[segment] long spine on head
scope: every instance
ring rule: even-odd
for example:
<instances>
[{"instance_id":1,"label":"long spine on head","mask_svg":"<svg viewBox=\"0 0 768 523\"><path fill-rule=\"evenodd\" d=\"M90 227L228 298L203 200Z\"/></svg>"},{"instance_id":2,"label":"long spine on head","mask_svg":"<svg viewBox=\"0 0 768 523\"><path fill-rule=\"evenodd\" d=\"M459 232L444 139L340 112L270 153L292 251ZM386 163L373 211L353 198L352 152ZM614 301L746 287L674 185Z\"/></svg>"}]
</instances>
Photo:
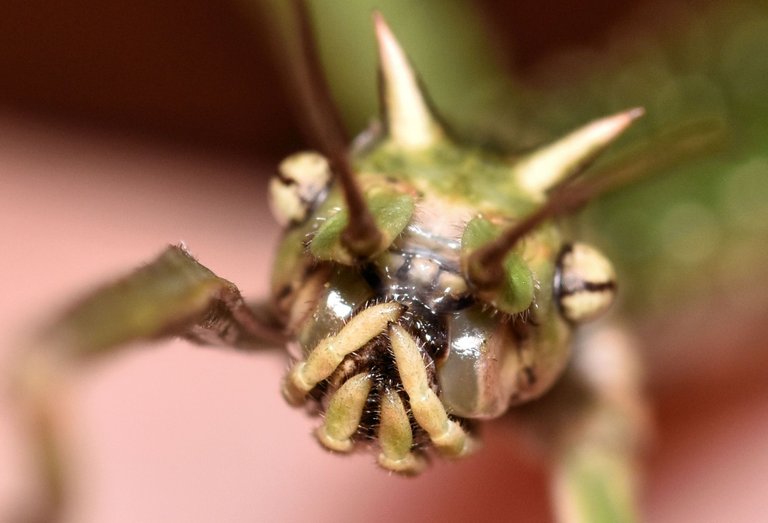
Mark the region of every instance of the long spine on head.
<instances>
[{"instance_id":1,"label":"long spine on head","mask_svg":"<svg viewBox=\"0 0 768 523\"><path fill-rule=\"evenodd\" d=\"M543 196L546 191L554 190L544 204L517 223L504 230L498 238L473 252L468 258L467 269L469 278L476 287L483 289L498 287L504 280L503 260L520 240L547 219L573 211L601 189L597 184L583 184L579 186L567 183L583 173L585 169L645 111L641 108L634 108L587 124L559 140L534 152L516 165L515 174L520 185L530 192Z\"/></svg>"},{"instance_id":2,"label":"long spine on head","mask_svg":"<svg viewBox=\"0 0 768 523\"><path fill-rule=\"evenodd\" d=\"M643 108L635 108L596 120L587 124L556 141L535 151L518 163L515 169L516 178L520 186L532 193L542 193L551 189L566 180L581 173L614 141L638 118L644 114Z\"/></svg>"},{"instance_id":3,"label":"long spine on head","mask_svg":"<svg viewBox=\"0 0 768 523\"><path fill-rule=\"evenodd\" d=\"M309 15L305 0L293 0L293 5L299 25L300 39L300 58L306 70L310 86L303 88L305 111L315 138L322 152L328 157L331 168L341 186L348 209L349 219L341 237L342 244L355 256L362 258L370 256L378 249L382 239L382 233L378 228L362 194L347 154L347 142L343 128L338 115L334 108L329 88L321 70L320 61L315 48L315 40Z\"/></svg>"},{"instance_id":4,"label":"long spine on head","mask_svg":"<svg viewBox=\"0 0 768 523\"><path fill-rule=\"evenodd\" d=\"M379 54L379 82L382 116L388 137L393 142L406 149L420 149L427 148L443 138L444 132L431 111L425 95L419 84L418 77L411 66L407 57L394 36L380 12L374 12L374 22Z\"/></svg>"}]
</instances>

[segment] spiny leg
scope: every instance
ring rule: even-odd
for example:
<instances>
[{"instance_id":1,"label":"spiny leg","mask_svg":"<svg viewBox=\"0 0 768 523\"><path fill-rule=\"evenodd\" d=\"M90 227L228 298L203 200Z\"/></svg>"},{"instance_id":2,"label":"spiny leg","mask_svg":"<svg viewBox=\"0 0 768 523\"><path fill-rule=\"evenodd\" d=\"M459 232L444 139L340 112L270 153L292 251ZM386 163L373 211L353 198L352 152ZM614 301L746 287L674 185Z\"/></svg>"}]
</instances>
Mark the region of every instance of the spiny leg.
<instances>
[{"instance_id":1,"label":"spiny leg","mask_svg":"<svg viewBox=\"0 0 768 523\"><path fill-rule=\"evenodd\" d=\"M38 342L44 345L56 347L56 352L66 352L78 357L95 355L131 341L156 339L173 336L183 336L203 342L247 348L263 348L286 341L279 327L265 322L244 302L237 287L200 264L181 246L170 246L155 260L124 278L105 286L78 302L42 333Z\"/></svg>"},{"instance_id":2,"label":"spiny leg","mask_svg":"<svg viewBox=\"0 0 768 523\"><path fill-rule=\"evenodd\" d=\"M65 451L59 437L66 425L67 384L70 373L94 357L111 355L131 341L159 339L174 336L185 336L195 341L228 345L246 349L267 348L284 339L278 324L265 321L268 315L259 316L245 303L234 284L217 276L199 263L181 246L171 246L154 261L115 283L105 286L79 302L41 333L21 355L14 380L16 397L33 446L32 450L41 474L42 499L38 500L36 507L17 520L27 522L52 522L60 517L67 495Z\"/></svg>"},{"instance_id":3,"label":"spiny leg","mask_svg":"<svg viewBox=\"0 0 768 523\"><path fill-rule=\"evenodd\" d=\"M458 423L450 419L442 403L430 386L422 357L417 344L413 337L399 325L392 324L389 329L390 339L395 358L397 368L405 390L408 395L412 412L417 423L426 431L436 448L443 454L450 457L460 457L471 451L471 441L469 437Z\"/></svg>"}]
</instances>

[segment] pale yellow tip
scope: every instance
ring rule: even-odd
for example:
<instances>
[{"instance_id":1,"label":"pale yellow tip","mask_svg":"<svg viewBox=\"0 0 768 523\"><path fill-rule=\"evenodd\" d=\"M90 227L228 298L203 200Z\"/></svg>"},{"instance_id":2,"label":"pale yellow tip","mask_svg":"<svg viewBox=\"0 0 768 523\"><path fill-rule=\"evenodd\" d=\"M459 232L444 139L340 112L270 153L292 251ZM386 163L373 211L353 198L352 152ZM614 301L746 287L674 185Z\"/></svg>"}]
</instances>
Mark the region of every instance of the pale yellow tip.
<instances>
[{"instance_id":1,"label":"pale yellow tip","mask_svg":"<svg viewBox=\"0 0 768 523\"><path fill-rule=\"evenodd\" d=\"M593 134L593 140L602 145L606 145L617 138L621 134L636 120L645 114L645 109L641 107L637 107L597 120L586 128L592 128Z\"/></svg>"},{"instance_id":2,"label":"pale yellow tip","mask_svg":"<svg viewBox=\"0 0 768 523\"><path fill-rule=\"evenodd\" d=\"M393 141L406 148L415 149L425 148L435 143L444 134L433 117L418 82L416 75L411 66L406 55L381 14L374 11L373 18L379 53L383 110L383 115L388 134Z\"/></svg>"},{"instance_id":3,"label":"pale yellow tip","mask_svg":"<svg viewBox=\"0 0 768 523\"><path fill-rule=\"evenodd\" d=\"M575 172L581 166L595 158L611 143L615 140L638 118L644 114L644 108L637 107L590 122L557 141L538 150L522 160L516 167L516 176L521 186L531 193L540 195L549 190Z\"/></svg>"}]
</instances>

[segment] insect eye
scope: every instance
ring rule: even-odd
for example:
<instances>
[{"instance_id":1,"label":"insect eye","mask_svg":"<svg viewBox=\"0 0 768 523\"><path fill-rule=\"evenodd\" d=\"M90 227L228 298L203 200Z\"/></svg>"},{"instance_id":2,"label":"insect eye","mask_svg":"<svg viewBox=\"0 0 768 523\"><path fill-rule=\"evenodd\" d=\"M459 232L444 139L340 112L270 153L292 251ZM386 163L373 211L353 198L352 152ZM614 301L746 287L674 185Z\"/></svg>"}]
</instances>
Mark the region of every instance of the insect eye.
<instances>
[{"instance_id":1,"label":"insect eye","mask_svg":"<svg viewBox=\"0 0 768 523\"><path fill-rule=\"evenodd\" d=\"M281 225L286 226L303 222L319 196L324 192L331 180L331 172L328 162L324 156L314 152L302 152L290 156L281 162L278 168L278 174L271 179L269 187L269 204L274 217Z\"/></svg>"},{"instance_id":2,"label":"insect eye","mask_svg":"<svg viewBox=\"0 0 768 523\"><path fill-rule=\"evenodd\" d=\"M596 318L605 312L613 302L616 291L615 273L611 262L601 253L589 245L579 243L575 243L564 247L558 258L557 269L555 279L555 296L562 315L569 321L576 323L585 322Z\"/></svg>"}]
</instances>

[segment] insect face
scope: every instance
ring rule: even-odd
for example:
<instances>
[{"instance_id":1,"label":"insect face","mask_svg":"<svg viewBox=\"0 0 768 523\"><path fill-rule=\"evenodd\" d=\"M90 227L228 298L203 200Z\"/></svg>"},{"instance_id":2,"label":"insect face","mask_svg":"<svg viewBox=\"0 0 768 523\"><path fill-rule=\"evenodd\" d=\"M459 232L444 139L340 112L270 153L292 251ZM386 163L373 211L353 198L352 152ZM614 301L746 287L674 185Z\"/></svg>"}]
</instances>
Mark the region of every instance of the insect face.
<instances>
[{"instance_id":1,"label":"insect face","mask_svg":"<svg viewBox=\"0 0 768 523\"><path fill-rule=\"evenodd\" d=\"M470 420L498 417L513 405L538 397L548 390L565 369L570 351L569 339L573 323L594 317L610 303L613 278L609 263L592 249L579 244L565 249L560 230L549 220L518 234L515 229L546 200L548 190L610 142L636 115L626 113L598 121L517 162L455 143L433 118L409 63L380 17L377 21L384 104L384 125L350 153L355 179L379 235L372 250L361 256L345 242L345 234L356 219L344 188L335 183L325 191L327 165L317 153L304 153L286 160L270 194L278 219L290 225L278 252L273 279L273 299L292 339L288 347L296 362L285 379L283 393L290 404L307 406L326 417L316 433L322 445L337 452L349 452L361 442L376 440L381 467L410 475L421 470L428 448L448 457L461 457L475 448Z\"/></svg>"}]
</instances>

